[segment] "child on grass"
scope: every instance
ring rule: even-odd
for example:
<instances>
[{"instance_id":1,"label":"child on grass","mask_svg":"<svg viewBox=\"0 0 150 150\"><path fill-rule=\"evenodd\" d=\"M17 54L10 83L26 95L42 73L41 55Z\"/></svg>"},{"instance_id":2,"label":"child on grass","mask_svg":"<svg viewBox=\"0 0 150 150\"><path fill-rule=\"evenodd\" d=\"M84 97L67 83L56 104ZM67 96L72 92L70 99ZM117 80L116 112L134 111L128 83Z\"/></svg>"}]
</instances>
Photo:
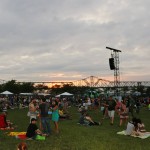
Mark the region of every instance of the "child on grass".
<instances>
[{"instance_id":1,"label":"child on grass","mask_svg":"<svg viewBox=\"0 0 150 150\"><path fill-rule=\"evenodd\" d=\"M38 128L36 124L37 120L38 119L33 118L32 117L31 122L28 127L27 130L26 136L30 139L36 139L36 136L38 135L47 136L41 132Z\"/></svg>"}]
</instances>

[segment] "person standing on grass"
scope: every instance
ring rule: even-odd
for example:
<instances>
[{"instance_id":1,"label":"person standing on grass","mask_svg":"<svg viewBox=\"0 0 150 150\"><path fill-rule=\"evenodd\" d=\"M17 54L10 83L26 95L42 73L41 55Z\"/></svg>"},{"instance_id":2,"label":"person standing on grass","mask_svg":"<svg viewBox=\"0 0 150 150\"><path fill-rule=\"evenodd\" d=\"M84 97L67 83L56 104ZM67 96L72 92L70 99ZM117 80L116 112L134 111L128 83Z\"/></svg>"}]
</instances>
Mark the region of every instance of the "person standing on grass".
<instances>
[{"instance_id":1,"label":"person standing on grass","mask_svg":"<svg viewBox=\"0 0 150 150\"><path fill-rule=\"evenodd\" d=\"M41 121L43 130L43 133L49 135L51 132L50 123L50 119L48 113L49 109L49 105L46 103L46 99L44 97L41 101L41 104L39 105L39 109Z\"/></svg>"},{"instance_id":2,"label":"person standing on grass","mask_svg":"<svg viewBox=\"0 0 150 150\"><path fill-rule=\"evenodd\" d=\"M64 98L63 101L63 111L66 113L68 113L68 102L66 98ZM58 105L60 106L59 103Z\"/></svg>"},{"instance_id":3,"label":"person standing on grass","mask_svg":"<svg viewBox=\"0 0 150 150\"><path fill-rule=\"evenodd\" d=\"M100 102L98 98L95 98L94 101L94 108L96 111L99 107L99 102Z\"/></svg>"},{"instance_id":4,"label":"person standing on grass","mask_svg":"<svg viewBox=\"0 0 150 150\"><path fill-rule=\"evenodd\" d=\"M59 133L58 123L59 117L58 104L59 103L55 100L53 100L52 103L52 121L54 122L55 128L55 132L58 133Z\"/></svg>"},{"instance_id":5,"label":"person standing on grass","mask_svg":"<svg viewBox=\"0 0 150 150\"><path fill-rule=\"evenodd\" d=\"M109 117L108 114L108 100L105 99L103 103L102 104L103 108L104 106L103 113L103 118L102 119L108 118Z\"/></svg>"},{"instance_id":6,"label":"person standing on grass","mask_svg":"<svg viewBox=\"0 0 150 150\"><path fill-rule=\"evenodd\" d=\"M37 115L35 103L36 103L36 99L32 99L30 103L29 104L29 111L27 115L30 117L30 122L31 124L31 119L34 118L36 119L37 117Z\"/></svg>"},{"instance_id":7,"label":"person standing on grass","mask_svg":"<svg viewBox=\"0 0 150 150\"><path fill-rule=\"evenodd\" d=\"M108 104L108 114L110 118L110 124L113 125L114 123L114 117L115 113L116 101L111 97L109 97Z\"/></svg>"},{"instance_id":8,"label":"person standing on grass","mask_svg":"<svg viewBox=\"0 0 150 150\"><path fill-rule=\"evenodd\" d=\"M91 105L91 99L89 98L87 98L88 109L91 110L92 110Z\"/></svg>"},{"instance_id":9,"label":"person standing on grass","mask_svg":"<svg viewBox=\"0 0 150 150\"><path fill-rule=\"evenodd\" d=\"M131 113L132 118L134 118L134 107L135 103L134 99L130 96L128 98L127 108L128 108L130 113Z\"/></svg>"},{"instance_id":10,"label":"person standing on grass","mask_svg":"<svg viewBox=\"0 0 150 150\"><path fill-rule=\"evenodd\" d=\"M121 126L123 122L126 123L128 118L129 118L128 113L128 111L126 107L125 101L123 100L122 102L121 100L120 111L118 112L120 117L120 121L119 126Z\"/></svg>"},{"instance_id":11,"label":"person standing on grass","mask_svg":"<svg viewBox=\"0 0 150 150\"><path fill-rule=\"evenodd\" d=\"M139 114L140 110L141 103L139 98L137 98L135 103L136 105L136 113Z\"/></svg>"}]
</instances>

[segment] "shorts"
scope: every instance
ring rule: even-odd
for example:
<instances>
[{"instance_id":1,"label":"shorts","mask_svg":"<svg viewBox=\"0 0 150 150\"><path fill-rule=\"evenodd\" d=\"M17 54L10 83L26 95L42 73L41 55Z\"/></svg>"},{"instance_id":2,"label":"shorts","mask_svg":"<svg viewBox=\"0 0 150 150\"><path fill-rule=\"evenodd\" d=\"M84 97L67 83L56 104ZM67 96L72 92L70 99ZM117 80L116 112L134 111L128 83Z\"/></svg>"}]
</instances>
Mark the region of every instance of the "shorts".
<instances>
[{"instance_id":1,"label":"shorts","mask_svg":"<svg viewBox=\"0 0 150 150\"><path fill-rule=\"evenodd\" d=\"M110 117L114 117L115 111L113 109L112 111L108 111L109 118Z\"/></svg>"}]
</instances>

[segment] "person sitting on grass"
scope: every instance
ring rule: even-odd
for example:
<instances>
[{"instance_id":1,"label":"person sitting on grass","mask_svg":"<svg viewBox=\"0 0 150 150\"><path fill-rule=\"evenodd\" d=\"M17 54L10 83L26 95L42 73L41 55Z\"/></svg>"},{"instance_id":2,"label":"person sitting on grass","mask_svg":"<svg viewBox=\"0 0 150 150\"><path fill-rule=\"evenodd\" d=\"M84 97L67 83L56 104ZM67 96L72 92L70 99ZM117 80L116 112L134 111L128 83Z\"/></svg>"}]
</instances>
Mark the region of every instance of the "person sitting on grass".
<instances>
[{"instance_id":1,"label":"person sitting on grass","mask_svg":"<svg viewBox=\"0 0 150 150\"><path fill-rule=\"evenodd\" d=\"M37 120L38 119L33 118L32 117L31 122L28 127L27 130L26 134L27 138L32 139L36 139L37 134L38 135L47 136L41 132L38 128L36 124Z\"/></svg>"},{"instance_id":2,"label":"person sitting on grass","mask_svg":"<svg viewBox=\"0 0 150 150\"><path fill-rule=\"evenodd\" d=\"M133 133L135 130L136 118L134 117L133 116L132 120L127 123L127 129L126 127L125 134L127 135L129 135L133 134Z\"/></svg>"},{"instance_id":3,"label":"person sitting on grass","mask_svg":"<svg viewBox=\"0 0 150 150\"><path fill-rule=\"evenodd\" d=\"M79 121L79 124L84 125L91 126L96 125L100 125L100 123L93 121L93 120L89 114L85 111L84 110L81 114Z\"/></svg>"},{"instance_id":4,"label":"person sitting on grass","mask_svg":"<svg viewBox=\"0 0 150 150\"><path fill-rule=\"evenodd\" d=\"M60 108L59 111L59 118L62 119L72 119L69 117L71 116L66 113L64 113L63 108Z\"/></svg>"},{"instance_id":5,"label":"person sitting on grass","mask_svg":"<svg viewBox=\"0 0 150 150\"><path fill-rule=\"evenodd\" d=\"M5 129L14 129L14 127L12 127L12 126L13 122L12 124L9 119L8 121L7 118L8 113L7 112L3 112L0 116L0 128Z\"/></svg>"},{"instance_id":6,"label":"person sitting on grass","mask_svg":"<svg viewBox=\"0 0 150 150\"><path fill-rule=\"evenodd\" d=\"M132 121L128 122L126 131L124 132L128 135L137 136L141 136L145 133L149 133L150 132L146 132L144 123L142 123L141 119L138 119L134 117L133 119L132 117Z\"/></svg>"},{"instance_id":7,"label":"person sitting on grass","mask_svg":"<svg viewBox=\"0 0 150 150\"><path fill-rule=\"evenodd\" d=\"M143 135L143 133L147 133L145 127L144 123L140 120L142 119L136 119L135 124L135 131L132 133L135 134L137 136ZM149 133L149 132L148 131L148 133Z\"/></svg>"}]
</instances>

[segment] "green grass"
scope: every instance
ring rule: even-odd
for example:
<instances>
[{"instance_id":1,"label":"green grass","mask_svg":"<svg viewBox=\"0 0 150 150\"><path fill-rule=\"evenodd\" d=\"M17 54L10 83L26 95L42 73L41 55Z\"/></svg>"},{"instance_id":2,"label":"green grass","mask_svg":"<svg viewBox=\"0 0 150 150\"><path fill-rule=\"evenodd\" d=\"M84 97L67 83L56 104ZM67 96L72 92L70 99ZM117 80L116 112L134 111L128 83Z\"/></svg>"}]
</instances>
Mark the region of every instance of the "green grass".
<instances>
[{"instance_id":1,"label":"green grass","mask_svg":"<svg viewBox=\"0 0 150 150\"><path fill-rule=\"evenodd\" d=\"M26 141L26 142L28 146L29 150L135 150L133 149L140 150L146 150L150 149L150 137L146 139L133 138L133 137L121 135L117 135L116 133L125 129L125 125L121 127L118 127L119 121L117 114L115 119L115 123L112 127L109 123L109 119L105 119L102 125L101 126L97 126L87 127L80 125L76 124L79 118L79 114L77 112L77 108L73 107L71 107L69 111L72 115L73 120L64 120L59 121L59 124L60 132L58 135L54 133L49 137L47 137L45 141ZM14 124L18 126L18 128L14 131L26 131L29 122L29 118L25 115L27 114L27 109L17 109L13 110L9 110L9 117L8 117ZM14 137L7 136L6 132L9 132L7 131L0 131L0 150L16 150L16 145L22 140L17 139ZM142 119L146 126L147 131L150 131L150 111L143 107L138 117ZM102 113L97 111L90 111L89 113L91 114L95 121L98 121L101 117L102 119ZM52 120L51 123L51 128L54 129L54 126Z\"/></svg>"}]
</instances>

